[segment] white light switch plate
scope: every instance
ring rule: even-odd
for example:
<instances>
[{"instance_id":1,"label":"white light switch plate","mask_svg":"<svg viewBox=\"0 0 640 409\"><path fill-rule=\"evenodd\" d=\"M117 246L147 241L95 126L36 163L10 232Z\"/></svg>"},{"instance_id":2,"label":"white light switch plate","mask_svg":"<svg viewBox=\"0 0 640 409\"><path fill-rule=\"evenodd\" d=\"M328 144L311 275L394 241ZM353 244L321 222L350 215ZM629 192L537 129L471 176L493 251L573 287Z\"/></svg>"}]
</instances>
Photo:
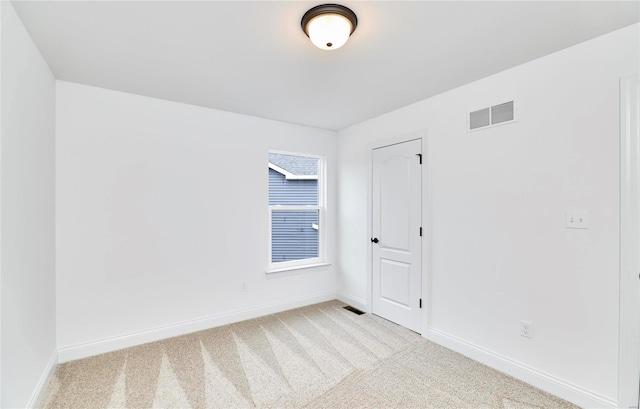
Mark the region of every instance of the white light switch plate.
<instances>
[{"instance_id":1,"label":"white light switch plate","mask_svg":"<svg viewBox=\"0 0 640 409\"><path fill-rule=\"evenodd\" d=\"M572 210L567 210L565 213L565 228L582 229L588 229L588 213L586 209L574 209Z\"/></svg>"}]
</instances>

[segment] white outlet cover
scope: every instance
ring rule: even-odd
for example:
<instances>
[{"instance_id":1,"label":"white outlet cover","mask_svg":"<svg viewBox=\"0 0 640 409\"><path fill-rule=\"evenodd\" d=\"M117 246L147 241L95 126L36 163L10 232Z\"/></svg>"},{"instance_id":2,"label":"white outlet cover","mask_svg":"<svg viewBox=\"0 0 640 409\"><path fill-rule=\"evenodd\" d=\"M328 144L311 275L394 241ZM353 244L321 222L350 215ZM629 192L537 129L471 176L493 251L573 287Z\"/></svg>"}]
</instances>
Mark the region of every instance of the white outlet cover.
<instances>
[{"instance_id":1,"label":"white outlet cover","mask_svg":"<svg viewBox=\"0 0 640 409\"><path fill-rule=\"evenodd\" d=\"M565 211L565 227L573 229L588 229L588 213L586 209L573 209Z\"/></svg>"},{"instance_id":2,"label":"white outlet cover","mask_svg":"<svg viewBox=\"0 0 640 409\"><path fill-rule=\"evenodd\" d=\"M532 338L532 323L527 321L520 321L521 326L520 327L520 335L527 338Z\"/></svg>"}]
</instances>

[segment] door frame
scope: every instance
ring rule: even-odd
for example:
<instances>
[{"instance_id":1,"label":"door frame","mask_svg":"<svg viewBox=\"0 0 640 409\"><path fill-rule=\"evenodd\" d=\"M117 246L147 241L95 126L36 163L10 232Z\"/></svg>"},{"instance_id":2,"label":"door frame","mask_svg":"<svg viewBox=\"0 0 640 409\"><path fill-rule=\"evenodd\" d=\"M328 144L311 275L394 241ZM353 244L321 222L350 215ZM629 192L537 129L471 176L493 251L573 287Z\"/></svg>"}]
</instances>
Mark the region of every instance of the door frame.
<instances>
[{"instance_id":1,"label":"door frame","mask_svg":"<svg viewBox=\"0 0 640 409\"><path fill-rule=\"evenodd\" d=\"M639 286L640 262L637 255L640 248L640 217L638 210L640 203L640 128L637 121L640 121L640 102L637 96L640 91L640 75L636 74L620 78L620 293L619 348L618 407L631 408L638 408L640 376L640 295ZM634 129L631 124L634 115L637 125ZM636 98L631 96L636 92Z\"/></svg>"},{"instance_id":2,"label":"door frame","mask_svg":"<svg viewBox=\"0 0 640 409\"><path fill-rule=\"evenodd\" d=\"M371 242L373 227L373 150L414 140L421 140L422 159L421 174L422 181L421 190L421 214L423 233L421 247L421 292L422 304L420 333L426 338L429 326L430 308L430 273L431 257L430 248L431 238L430 199L430 166L428 129L420 129L415 131L377 140L368 144L367 149L367 215L367 235L361 239L367 244L367 275L366 308L368 313L373 314L373 254Z\"/></svg>"}]
</instances>

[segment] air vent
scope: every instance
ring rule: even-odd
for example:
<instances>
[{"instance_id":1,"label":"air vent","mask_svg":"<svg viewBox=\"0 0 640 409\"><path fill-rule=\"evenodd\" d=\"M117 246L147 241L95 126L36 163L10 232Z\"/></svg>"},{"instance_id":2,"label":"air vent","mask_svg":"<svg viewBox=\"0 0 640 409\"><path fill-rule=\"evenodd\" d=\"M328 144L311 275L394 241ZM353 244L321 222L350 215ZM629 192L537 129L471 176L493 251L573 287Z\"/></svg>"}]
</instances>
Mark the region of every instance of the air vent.
<instances>
[{"instance_id":1,"label":"air vent","mask_svg":"<svg viewBox=\"0 0 640 409\"><path fill-rule=\"evenodd\" d=\"M468 131L472 131L489 127L515 122L517 121L514 101L511 101L481 109L470 112L468 119Z\"/></svg>"},{"instance_id":2,"label":"air vent","mask_svg":"<svg viewBox=\"0 0 640 409\"><path fill-rule=\"evenodd\" d=\"M483 108L485 109L478 110L470 113L470 117L469 124L470 129L475 129L488 126L490 125L490 108Z\"/></svg>"},{"instance_id":3,"label":"air vent","mask_svg":"<svg viewBox=\"0 0 640 409\"><path fill-rule=\"evenodd\" d=\"M491 107L491 124L495 124L502 123L514 120L514 103L515 102L511 101L506 103L501 104Z\"/></svg>"},{"instance_id":4,"label":"air vent","mask_svg":"<svg viewBox=\"0 0 640 409\"><path fill-rule=\"evenodd\" d=\"M354 307L350 306L346 305L348 306L344 306L343 308L358 315L360 315L364 314L364 312Z\"/></svg>"}]
</instances>

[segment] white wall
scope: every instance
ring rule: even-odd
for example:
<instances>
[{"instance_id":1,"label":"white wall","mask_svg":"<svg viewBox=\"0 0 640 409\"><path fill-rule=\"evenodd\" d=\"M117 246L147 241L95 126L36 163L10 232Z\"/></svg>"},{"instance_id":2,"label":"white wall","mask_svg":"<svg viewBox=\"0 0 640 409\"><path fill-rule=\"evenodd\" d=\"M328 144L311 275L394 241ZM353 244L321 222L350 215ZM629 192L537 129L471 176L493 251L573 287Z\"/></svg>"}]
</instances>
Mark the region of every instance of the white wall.
<instances>
[{"instance_id":1,"label":"white wall","mask_svg":"<svg viewBox=\"0 0 640 409\"><path fill-rule=\"evenodd\" d=\"M285 308L335 298L336 278L333 266L267 276L265 272L268 259L268 150L273 149L325 155L328 163L328 243L335 243L335 173L336 133L295 125L59 81L57 87L56 202L57 240L57 308L58 344L63 360L203 328L233 320ZM328 248L330 261L334 261L334 245ZM247 282L247 292L241 292L241 282Z\"/></svg>"},{"instance_id":2,"label":"white wall","mask_svg":"<svg viewBox=\"0 0 640 409\"><path fill-rule=\"evenodd\" d=\"M54 217L55 127L55 80L48 66L33 43L9 2L3 0L0 5L1 15L1 126L0 130L1 156L1 199L0 203L1 239L0 254L1 306L0 310L2 399L0 406L4 408L20 408L34 403L55 362L55 221Z\"/></svg>"},{"instance_id":3,"label":"white wall","mask_svg":"<svg viewBox=\"0 0 640 409\"><path fill-rule=\"evenodd\" d=\"M422 332L452 347L486 352L485 357L499 355L526 372L573 390L576 394L553 390L575 400L592 393L595 401L614 404L617 398L619 253L619 77L638 71L639 25L631 26L390 113L339 132L339 202L340 272L337 290L347 297L367 300L368 260L368 149L374 143L418 129L429 128L430 220L425 222L431 234L430 248L425 240L424 254L429 261L430 281L427 297L430 327ZM465 131L467 111L514 99L520 104L520 122L471 133ZM564 229L564 210L575 207L589 210L589 230ZM519 320L532 321L534 337L530 340L519 336Z\"/></svg>"}]
</instances>

